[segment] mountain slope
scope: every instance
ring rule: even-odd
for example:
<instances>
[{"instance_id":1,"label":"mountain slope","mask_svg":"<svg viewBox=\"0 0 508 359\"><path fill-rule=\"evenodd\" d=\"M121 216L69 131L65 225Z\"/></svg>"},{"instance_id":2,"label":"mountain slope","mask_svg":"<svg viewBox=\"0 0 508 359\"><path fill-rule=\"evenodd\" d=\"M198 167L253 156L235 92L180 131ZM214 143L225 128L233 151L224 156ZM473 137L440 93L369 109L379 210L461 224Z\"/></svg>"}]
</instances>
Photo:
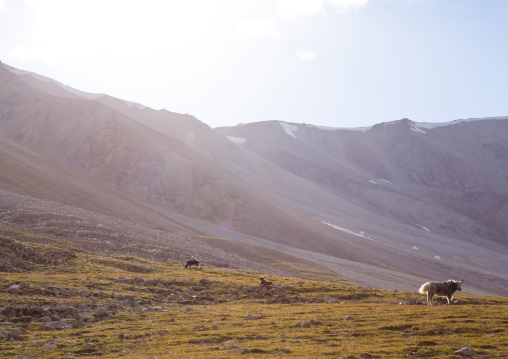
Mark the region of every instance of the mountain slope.
<instances>
[{"instance_id":1,"label":"mountain slope","mask_svg":"<svg viewBox=\"0 0 508 359\"><path fill-rule=\"evenodd\" d=\"M468 235L485 238L506 245L508 225L499 214L506 214L508 202L508 155L508 119L493 119L491 120L459 122L445 126L426 128L407 120L378 125L362 131L317 128L313 126L280 123L276 122L259 123L217 130L227 135L246 139L244 147L294 174L325 187L343 196L350 196L363 202L362 207L371 206L391 214L409 223L413 222L445 234L461 233L462 227L468 227ZM409 208L420 206L456 212L448 214L445 223L436 216L430 221L423 221L419 213L412 217L405 207L393 205L392 201L401 201L410 204ZM482 215L487 209L489 220L483 222ZM472 206L479 198L481 206Z\"/></svg>"},{"instance_id":2,"label":"mountain slope","mask_svg":"<svg viewBox=\"0 0 508 359\"><path fill-rule=\"evenodd\" d=\"M233 221L238 229L255 235L284 237L287 226L280 227L280 223L296 221L284 217L299 215L288 208L282 211L271 202L271 197L257 192L252 194L249 186L230 173L217 168L215 163L197 153L178 140L154 130L96 100L58 97L42 92L39 87L23 86L23 78L8 71L3 71L4 83L12 82L18 91L4 94L2 98L2 120L0 128L4 138L61 165L79 175L110 190L164 212L173 212L215 222ZM298 232L305 236L306 229L302 228ZM258 220L265 224L262 228L257 225Z\"/></svg>"},{"instance_id":3,"label":"mountain slope","mask_svg":"<svg viewBox=\"0 0 508 359\"><path fill-rule=\"evenodd\" d=\"M229 128L212 129L192 116L152 109L105 95L84 93L37 75L2 65L0 69L0 158L2 165L0 188L112 216L205 243L218 252L228 250L248 260L259 261L270 253L290 255L291 259L314 264L365 285L397 289L414 289L422 280L466 276L473 291L506 294L508 257L506 234L508 154L505 119L460 122L438 127L403 120L355 131L275 122L264 122Z\"/></svg>"}]
</instances>

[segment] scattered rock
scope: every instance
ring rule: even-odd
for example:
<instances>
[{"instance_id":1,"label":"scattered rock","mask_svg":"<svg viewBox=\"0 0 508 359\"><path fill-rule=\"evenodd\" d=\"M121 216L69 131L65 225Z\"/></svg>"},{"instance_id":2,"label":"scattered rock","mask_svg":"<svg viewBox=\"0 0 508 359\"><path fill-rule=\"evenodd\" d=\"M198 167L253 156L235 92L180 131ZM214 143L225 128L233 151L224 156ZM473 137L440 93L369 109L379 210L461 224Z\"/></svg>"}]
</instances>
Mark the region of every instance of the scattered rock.
<instances>
[{"instance_id":1,"label":"scattered rock","mask_svg":"<svg viewBox=\"0 0 508 359\"><path fill-rule=\"evenodd\" d=\"M338 303L340 299L329 296L323 296L323 298L322 298L324 302L331 303Z\"/></svg>"},{"instance_id":2,"label":"scattered rock","mask_svg":"<svg viewBox=\"0 0 508 359\"><path fill-rule=\"evenodd\" d=\"M94 316L92 313L86 312L80 312L79 314L79 318L85 322L93 322L95 317Z\"/></svg>"},{"instance_id":3,"label":"scattered rock","mask_svg":"<svg viewBox=\"0 0 508 359\"><path fill-rule=\"evenodd\" d=\"M239 348L237 348L232 350L233 353L242 354L246 354L250 351L247 348L243 347Z\"/></svg>"},{"instance_id":4,"label":"scattered rock","mask_svg":"<svg viewBox=\"0 0 508 359\"><path fill-rule=\"evenodd\" d=\"M235 345L244 341L241 339L233 339L235 340L231 340L224 342L224 345L228 345L232 348L236 348L236 346Z\"/></svg>"},{"instance_id":5,"label":"scattered rock","mask_svg":"<svg viewBox=\"0 0 508 359\"><path fill-rule=\"evenodd\" d=\"M11 285L8 289L8 293L16 295L18 295L20 291L20 286L15 284L13 285Z\"/></svg>"},{"instance_id":6,"label":"scattered rock","mask_svg":"<svg viewBox=\"0 0 508 359\"><path fill-rule=\"evenodd\" d=\"M73 328L80 328L84 327L85 324L83 320L79 319L64 319L63 322L64 323L67 325L71 326Z\"/></svg>"},{"instance_id":7,"label":"scattered rock","mask_svg":"<svg viewBox=\"0 0 508 359\"><path fill-rule=\"evenodd\" d=\"M45 350L53 350L58 348L59 347L55 344L46 344L42 346L42 349Z\"/></svg>"},{"instance_id":8,"label":"scattered rock","mask_svg":"<svg viewBox=\"0 0 508 359\"><path fill-rule=\"evenodd\" d=\"M20 322L24 323L31 322L32 320L32 316L22 316L20 317L15 317L10 319L11 322L14 323L20 323Z\"/></svg>"},{"instance_id":9,"label":"scattered rock","mask_svg":"<svg viewBox=\"0 0 508 359\"><path fill-rule=\"evenodd\" d=\"M102 318L106 317L110 315L109 311L104 307L97 307L92 314L96 318Z\"/></svg>"},{"instance_id":10,"label":"scattered rock","mask_svg":"<svg viewBox=\"0 0 508 359\"><path fill-rule=\"evenodd\" d=\"M197 331L203 331L208 329L206 327L202 325L199 325L195 327L190 330Z\"/></svg>"},{"instance_id":11,"label":"scattered rock","mask_svg":"<svg viewBox=\"0 0 508 359\"><path fill-rule=\"evenodd\" d=\"M66 250L54 250L46 254L46 260L50 263L54 264L63 263L67 262L68 260L76 258L76 254L72 251Z\"/></svg>"},{"instance_id":12,"label":"scattered rock","mask_svg":"<svg viewBox=\"0 0 508 359\"><path fill-rule=\"evenodd\" d=\"M200 278L200 284L204 285L208 285L207 286L211 284L211 281L206 278L202 278L201 280Z\"/></svg>"},{"instance_id":13,"label":"scattered rock","mask_svg":"<svg viewBox=\"0 0 508 359\"><path fill-rule=\"evenodd\" d=\"M54 322L48 322L41 324L40 330L57 330L68 329L72 327L71 325L66 324L61 321L58 321Z\"/></svg>"},{"instance_id":14,"label":"scattered rock","mask_svg":"<svg viewBox=\"0 0 508 359\"><path fill-rule=\"evenodd\" d=\"M22 340L22 335L23 333L21 329L17 328L13 328L13 329L0 330L0 339L7 341Z\"/></svg>"},{"instance_id":15,"label":"scattered rock","mask_svg":"<svg viewBox=\"0 0 508 359\"><path fill-rule=\"evenodd\" d=\"M473 356L477 354L475 350L468 346L467 346L463 348L454 352L454 354L459 354L463 356Z\"/></svg>"},{"instance_id":16,"label":"scattered rock","mask_svg":"<svg viewBox=\"0 0 508 359\"><path fill-rule=\"evenodd\" d=\"M262 349L256 348L254 348L249 350L246 352L248 353L258 354L267 353L267 351Z\"/></svg>"},{"instance_id":17,"label":"scattered rock","mask_svg":"<svg viewBox=\"0 0 508 359\"><path fill-rule=\"evenodd\" d=\"M297 328L295 327L309 328L313 326L317 326L317 322L313 319L310 320L301 322L298 322L292 325L292 327Z\"/></svg>"},{"instance_id":18,"label":"scattered rock","mask_svg":"<svg viewBox=\"0 0 508 359\"><path fill-rule=\"evenodd\" d=\"M354 319L354 317L352 316L346 316L344 319L344 320L349 321L355 320Z\"/></svg>"},{"instance_id":19,"label":"scattered rock","mask_svg":"<svg viewBox=\"0 0 508 359\"><path fill-rule=\"evenodd\" d=\"M264 298L264 299L278 302L289 303L301 301L306 301L301 299L305 299L305 296L302 297L289 293L285 290L288 286L282 284L274 283L270 285L264 285L262 284L254 286L244 286L243 288L246 293L248 297L257 298Z\"/></svg>"}]
</instances>

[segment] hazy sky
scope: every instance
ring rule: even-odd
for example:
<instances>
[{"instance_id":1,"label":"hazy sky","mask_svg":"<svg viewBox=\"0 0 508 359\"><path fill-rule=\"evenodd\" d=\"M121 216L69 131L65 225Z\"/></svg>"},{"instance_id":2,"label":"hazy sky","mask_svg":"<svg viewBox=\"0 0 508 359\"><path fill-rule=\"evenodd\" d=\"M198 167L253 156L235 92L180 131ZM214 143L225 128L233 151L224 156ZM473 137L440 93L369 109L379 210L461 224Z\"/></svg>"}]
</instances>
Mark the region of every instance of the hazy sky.
<instances>
[{"instance_id":1,"label":"hazy sky","mask_svg":"<svg viewBox=\"0 0 508 359\"><path fill-rule=\"evenodd\" d=\"M41 74L83 91L107 94L154 108L192 114L212 127L259 121L274 120L337 127L358 127L406 118L421 122L441 122L464 118L508 115L508 0L184 0L172 1L138 0L0 0L0 60L12 66Z\"/></svg>"}]
</instances>

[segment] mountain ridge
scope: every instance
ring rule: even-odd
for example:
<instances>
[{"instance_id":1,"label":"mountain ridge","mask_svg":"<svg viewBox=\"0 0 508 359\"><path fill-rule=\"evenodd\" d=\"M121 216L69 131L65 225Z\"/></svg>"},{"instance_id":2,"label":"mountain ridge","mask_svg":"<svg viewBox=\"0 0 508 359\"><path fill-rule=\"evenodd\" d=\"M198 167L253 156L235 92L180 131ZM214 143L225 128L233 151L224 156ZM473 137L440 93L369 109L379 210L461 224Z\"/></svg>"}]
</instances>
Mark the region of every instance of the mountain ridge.
<instances>
[{"instance_id":1,"label":"mountain ridge","mask_svg":"<svg viewBox=\"0 0 508 359\"><path fill-rule=\"evenodd\" d=\"M271 121L213 129L192 116L157 110L109 96L88 94L61 86L54 80L39 79L21 70L15 71L1 64L0 69L0 157L4 169L0 175L0 188L59 202L117 216L174 233L183 233L193 240L204 236L213 248L213 238L262 247L269 251L277 251L319 264L324 261L339 275L341 271L347 272L350 280L373 286L380 282L371 269L362 273L361 268L371 266L392 277L383 284L389 289L399 289L401 276L414 279L468 274L478 291L507 295L498 285L508 282L508 277L503 271L508 262L507 234L508 194L506 183L508 179L508 118L485 119L480 125L474 120L462 120L439 126L418 123L405 119L361 129L323 129L318 126ZM40 175L43 171L68 174L63 181ZM89 189L76 199L78 183ZM24 165L26 163L39 163L40 169ZM493 285L484 280L491 276Z\"/></svg>"}]
</instances>

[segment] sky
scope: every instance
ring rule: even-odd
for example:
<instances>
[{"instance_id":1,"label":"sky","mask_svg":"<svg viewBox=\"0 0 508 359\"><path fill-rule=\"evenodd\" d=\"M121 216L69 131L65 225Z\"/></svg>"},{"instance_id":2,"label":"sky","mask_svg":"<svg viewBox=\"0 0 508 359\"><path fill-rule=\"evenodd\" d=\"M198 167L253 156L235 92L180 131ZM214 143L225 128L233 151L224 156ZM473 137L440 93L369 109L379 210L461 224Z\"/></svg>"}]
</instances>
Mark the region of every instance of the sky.
<instances>
[{"instance_id":1,"label":"sky","mask_svg":"<svg viewBox=\"0 0 508 359\"><path fill-rule=\"evenodd\" d=\"M85 92L102 93L157 109L190 114L212 127L273 120L333 127L356 128L407 118L417 122L443 122L476 117L508 116L508 0L173 0L0 0L0 61L17 68L38 73Z\"/></svg>"}]
</instances>

